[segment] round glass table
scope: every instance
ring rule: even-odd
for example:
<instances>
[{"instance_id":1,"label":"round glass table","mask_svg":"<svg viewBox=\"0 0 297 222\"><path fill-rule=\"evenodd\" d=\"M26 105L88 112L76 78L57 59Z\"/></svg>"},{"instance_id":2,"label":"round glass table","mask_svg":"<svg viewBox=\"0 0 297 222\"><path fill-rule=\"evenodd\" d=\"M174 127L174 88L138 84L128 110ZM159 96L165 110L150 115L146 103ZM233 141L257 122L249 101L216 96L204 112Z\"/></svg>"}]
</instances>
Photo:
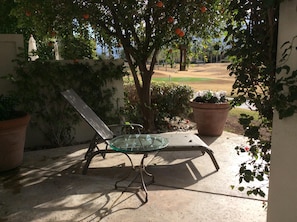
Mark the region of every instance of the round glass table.
<instances>
[{"instance_id":1,"label":"round glass table","mask_svg":"<svg viewBox=\"0 0 297 222\"><path fill-rule=\"evenodd\" d=\"M132 168L129 174L120 180L115 183L115 189L121 188L125 188L125 192L129 188L136 189L140 188L131 187L131 184L135 181L138 176L140 176L141 182L141 188L145 193L145 202L149 201L148 200L148 195L146 186L154 182L154 176L146 170L146 165L144 164L144 160L148 155L149 152L154 152L166 148L168 145L168 141L167 139L157 135L145 134L130 134L126 135L121 135L116 137L111 140L109 144L112 149L118 152L125 154L128 158L131 164ZM118 183L122 182L128 178L133 170L138 172L136 176L128 186L119 186ZM141 160L140 165L135 167L129 154L144 154ZM144 177L144 173L152 179L147 183L145 182Z\"/></svg>"}]
</instances>

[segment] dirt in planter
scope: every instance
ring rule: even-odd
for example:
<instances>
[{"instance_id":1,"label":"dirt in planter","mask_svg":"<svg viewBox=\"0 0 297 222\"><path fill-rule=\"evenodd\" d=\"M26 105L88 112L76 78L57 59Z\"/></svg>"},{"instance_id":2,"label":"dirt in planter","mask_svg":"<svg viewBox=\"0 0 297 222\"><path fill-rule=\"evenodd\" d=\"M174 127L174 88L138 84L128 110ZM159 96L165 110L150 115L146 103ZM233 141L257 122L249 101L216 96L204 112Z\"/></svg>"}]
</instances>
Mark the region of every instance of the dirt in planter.
<instances>
[{"instance_id":1,"label":"dirt in planter","mask_svg":"<svg viewBox=\"0 0 297 222\"><path fill-rule=\"evenodd\" d=\"M181 131L196 130L196 124L194 120L193 113L191 113L188 118L181 118L177 117L174 119L170 121L168 121L168 129L165 130L172 131ZM237 134L242 135L244 135L244 131L242 126L240 125L238 121L238 117L233 116L229 115L226 122L224 129L224 131L226 131Z\"/></svg>"}]
</instances>

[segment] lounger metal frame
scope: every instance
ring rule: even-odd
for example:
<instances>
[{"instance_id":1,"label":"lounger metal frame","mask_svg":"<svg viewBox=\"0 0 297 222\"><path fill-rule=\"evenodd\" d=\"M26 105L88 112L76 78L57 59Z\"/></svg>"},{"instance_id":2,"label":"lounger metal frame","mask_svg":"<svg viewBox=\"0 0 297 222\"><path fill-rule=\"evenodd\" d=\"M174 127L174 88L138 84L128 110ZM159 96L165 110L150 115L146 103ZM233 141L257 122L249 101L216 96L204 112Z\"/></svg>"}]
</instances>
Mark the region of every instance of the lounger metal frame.
<instances>
[{"instance_id":1,"label":"lounger metal frame","mask_svg":"<svg viewBox=\"0 0 297 222\"><path fill-rule=\"evenodd\" d=\"M78 96L74 90L71 89L61 92L62 94L67 100L77 111L90 126L94 129L95 133L94 137L91 141L88 149L85 155L86 162L83 168L83 174L86 174L90 164L92 160L96 155L100 155L105 158L106 153L113 153L117 152L109 147L109 140L115 137L120 134L126 133L141 133L142 125L138 124L127 124L113 125L107 126L86 103ZM165 137L169 140L169 145L161 151L200 151L204 154L207 153L210 157L217 171L219 170L219 166L213 154L213 152L197 135L193 134L170 133L158 134ZM100 143L105 143L105 149L99 149L98 144L102 144ZM111 128L117 129L112 131Z\"/></svg>"}]
</instances>

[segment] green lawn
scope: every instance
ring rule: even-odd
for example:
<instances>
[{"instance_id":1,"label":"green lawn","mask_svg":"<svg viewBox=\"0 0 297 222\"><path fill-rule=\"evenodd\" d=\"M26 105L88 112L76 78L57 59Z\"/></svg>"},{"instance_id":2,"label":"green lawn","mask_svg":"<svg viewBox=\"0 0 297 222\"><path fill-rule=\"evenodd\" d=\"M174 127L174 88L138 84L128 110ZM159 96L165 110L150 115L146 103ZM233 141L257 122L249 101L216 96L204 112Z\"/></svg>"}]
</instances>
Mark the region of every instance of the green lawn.
<instances>
[{"instance_id":1,"label":"green lawn","mask_svg":"<svg viewBox=\"0 0 297 222\"><path fill-rule=\"evenodd\" d=\"M238 118L240 118L240 114L243 114L241 113L253 116L255 120L258 120L259 116L258 112L256 111L249 110L247 109L238 108L234 108L230 110L229 115L234 116Z\"/></svg>"},{"instance_id":2,"label":"green lawn","mask_svg":"<svg viewBox=\"0 0 297 222\"><path fill-rule=\"evenodd\" d=\"M213 79L209 78L205 78L189 77L156 77L152 79L154 80L152 81L161 82L174 82L178 83L191 82L201 82L210 81Z\"/></svg>"}]
</instances>

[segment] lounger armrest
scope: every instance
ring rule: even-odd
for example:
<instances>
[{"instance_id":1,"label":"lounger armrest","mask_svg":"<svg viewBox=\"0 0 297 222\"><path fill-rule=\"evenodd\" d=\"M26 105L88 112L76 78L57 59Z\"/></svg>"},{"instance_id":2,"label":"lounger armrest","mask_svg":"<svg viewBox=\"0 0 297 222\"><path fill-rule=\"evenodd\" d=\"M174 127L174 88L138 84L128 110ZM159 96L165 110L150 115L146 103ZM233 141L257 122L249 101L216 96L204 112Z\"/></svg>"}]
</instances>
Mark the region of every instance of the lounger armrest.
<instances>
[{"instance_id":1,"label":"lounger armrest","mask_svg":"<svg viewBox=\"0 0 297 222\"><path fill-rule=\"evenodd\" d=\"M141 124L131 123L126 123L124 124L116 124L108 125L109 128L113 131L114 135L118 135L127 134L133 134L138 133L136 134L141 134L143 127Z\"/></svg>"}]
</instances>

